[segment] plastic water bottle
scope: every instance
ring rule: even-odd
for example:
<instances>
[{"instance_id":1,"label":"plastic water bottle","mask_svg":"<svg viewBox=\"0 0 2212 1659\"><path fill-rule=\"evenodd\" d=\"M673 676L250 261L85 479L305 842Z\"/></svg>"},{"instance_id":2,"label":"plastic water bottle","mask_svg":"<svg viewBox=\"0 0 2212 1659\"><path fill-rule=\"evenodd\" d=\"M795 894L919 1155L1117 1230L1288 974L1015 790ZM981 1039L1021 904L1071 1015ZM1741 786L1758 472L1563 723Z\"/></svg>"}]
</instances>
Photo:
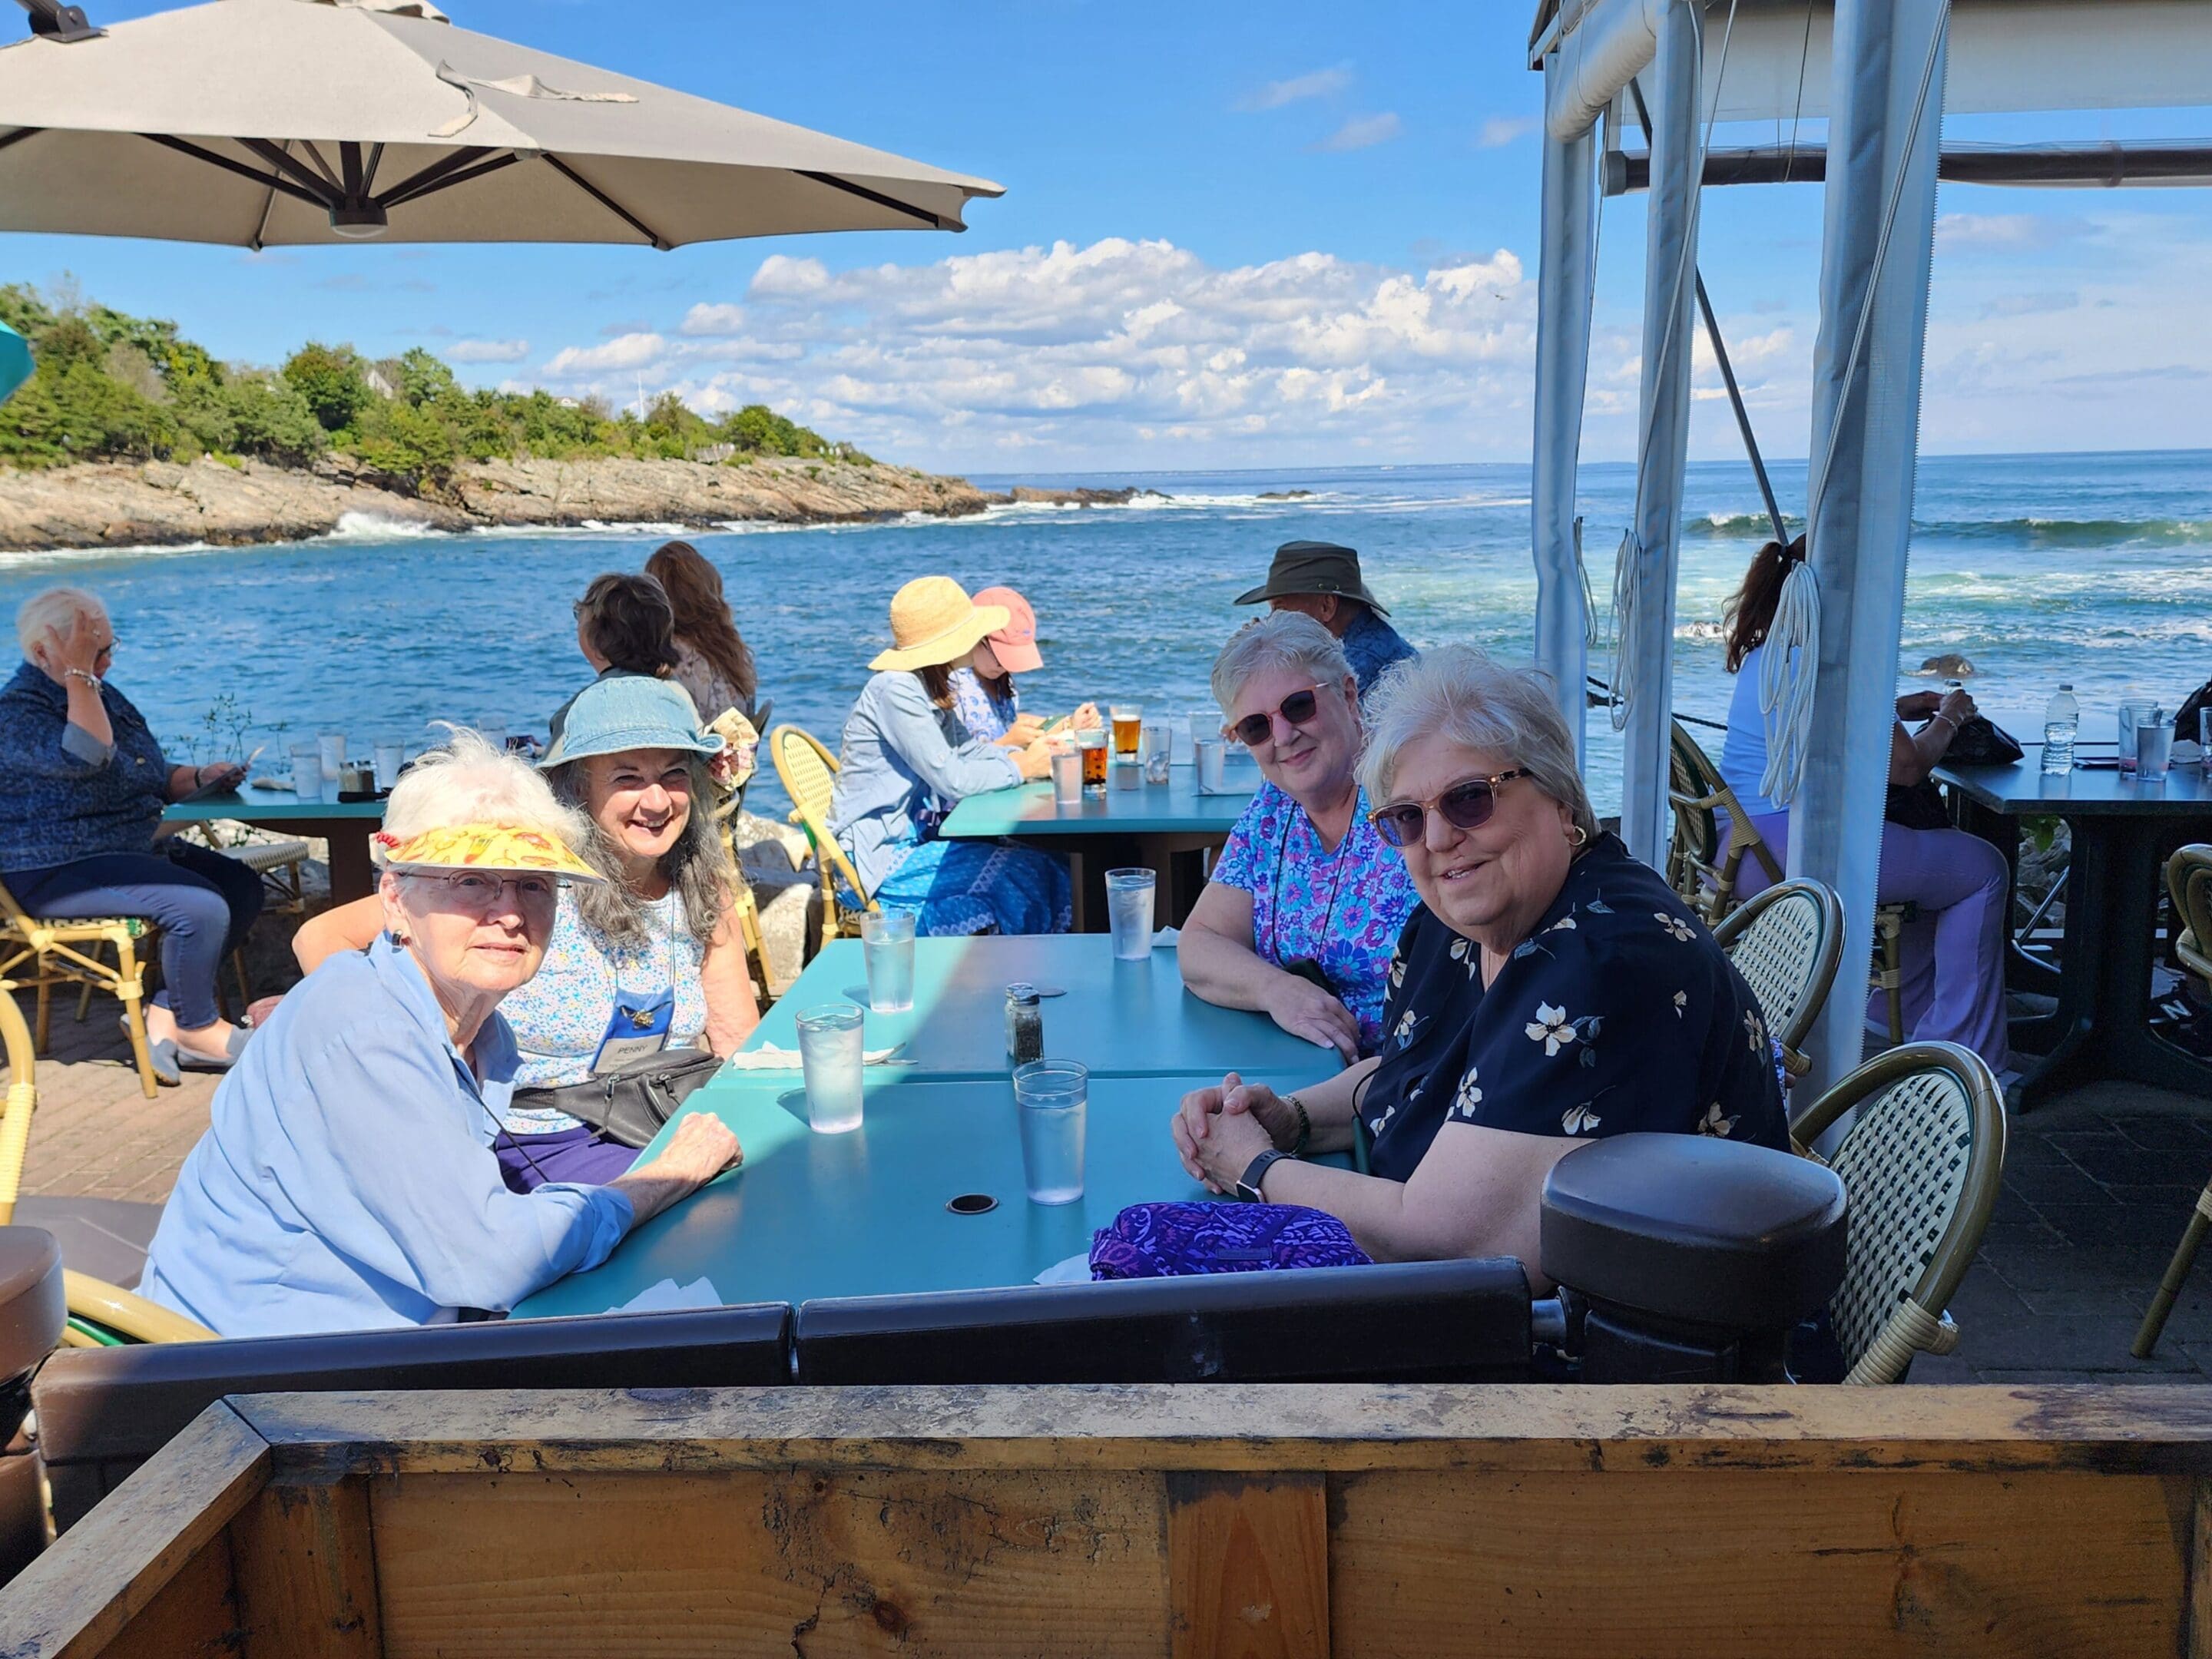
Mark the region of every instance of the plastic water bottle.
<instances>
[{"instance_id":1,"label":"plastic water bottle","mask_svg":"<svg viewBox=\"0 0 2212 1659\"><path fill-rule=\"evenodd\" d=\"M2069 684L2062 684L2045 708L2041 769L2044 775L2065 775L2070 773L2079 721L2079 706Z\"/></svg>"}]
</instances>

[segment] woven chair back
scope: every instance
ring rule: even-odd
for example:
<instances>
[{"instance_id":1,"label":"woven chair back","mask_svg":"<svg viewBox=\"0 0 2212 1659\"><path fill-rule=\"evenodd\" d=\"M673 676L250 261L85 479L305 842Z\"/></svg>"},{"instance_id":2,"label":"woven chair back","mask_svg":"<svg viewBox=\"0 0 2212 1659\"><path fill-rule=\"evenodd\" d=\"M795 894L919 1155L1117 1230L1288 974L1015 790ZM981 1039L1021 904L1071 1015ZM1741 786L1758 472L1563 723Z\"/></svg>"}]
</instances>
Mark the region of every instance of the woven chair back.
<instances>
[{"instance_id":1,"label":"woven chair back","mask_svg":"<svg viewBox=\"0 0 2212 1659\"><path fill-rule=\"evenodd\" d=\"M2208 982L2212 982L2212 845L2197 843L2179 848L2166 866L2166 881L2179 928L2175 951L2182 962Z\"/></svg>"},{"instance_id":2,"label":"woven chair back","mask_svg":"<svg viewBox=\"0 0 2212 1659\"><path fill-rule=\"evenodd\" d=\"M1816 880L1800 877L1768 888L1727 916L1714 935L1752 988L1770 1030L1792 1057L1817 1021L1832 988L1843 952L1844 919L1840 902L1832 890Z\"/></svg>"}]
</instances>

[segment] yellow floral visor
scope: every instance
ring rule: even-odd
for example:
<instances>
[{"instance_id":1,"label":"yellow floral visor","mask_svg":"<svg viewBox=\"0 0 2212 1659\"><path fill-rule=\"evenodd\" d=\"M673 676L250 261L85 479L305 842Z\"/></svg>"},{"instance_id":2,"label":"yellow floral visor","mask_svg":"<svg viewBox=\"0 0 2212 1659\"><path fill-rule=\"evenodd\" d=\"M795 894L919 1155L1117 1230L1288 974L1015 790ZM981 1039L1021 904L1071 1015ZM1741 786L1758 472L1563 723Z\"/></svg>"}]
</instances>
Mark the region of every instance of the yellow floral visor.
<instances>
[{"instance_id":1,"label":"yellow floral visor","mask_svg":"<svg viewBox=\"0 0 2212 1659\"><path fill-rule=\"evenodd\" d=\"M372 837L373 854L379 865L395 869L480 870L542 872L581 882L599 883L606 879L581 860L563 841L537 829L481 823L436 827L404 840L380 830Z\"/></svg>"}]
</instances>

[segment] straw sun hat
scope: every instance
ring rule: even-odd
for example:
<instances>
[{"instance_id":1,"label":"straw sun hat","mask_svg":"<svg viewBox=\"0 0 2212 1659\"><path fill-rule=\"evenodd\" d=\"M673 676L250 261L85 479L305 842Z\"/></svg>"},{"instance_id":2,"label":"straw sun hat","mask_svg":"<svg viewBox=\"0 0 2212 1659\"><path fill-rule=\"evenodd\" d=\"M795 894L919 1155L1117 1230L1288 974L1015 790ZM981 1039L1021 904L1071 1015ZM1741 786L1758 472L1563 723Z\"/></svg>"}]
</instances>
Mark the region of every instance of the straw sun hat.
<instances>
[{"instance_id":1,"label":"straw sun hat","mask_svg":"<svg viewBox=\"0 0 2212 1659\"><path fill-rule=\"evenodd\" d=\"M1012 617L1005 606L978 606L957 582L944 576L927 576L907 583L893 596L890 613L895 647L880 653L869 663L871 671L911 670L953 663L987 636L1008 626Z\"/></svg>"}]
</instances>

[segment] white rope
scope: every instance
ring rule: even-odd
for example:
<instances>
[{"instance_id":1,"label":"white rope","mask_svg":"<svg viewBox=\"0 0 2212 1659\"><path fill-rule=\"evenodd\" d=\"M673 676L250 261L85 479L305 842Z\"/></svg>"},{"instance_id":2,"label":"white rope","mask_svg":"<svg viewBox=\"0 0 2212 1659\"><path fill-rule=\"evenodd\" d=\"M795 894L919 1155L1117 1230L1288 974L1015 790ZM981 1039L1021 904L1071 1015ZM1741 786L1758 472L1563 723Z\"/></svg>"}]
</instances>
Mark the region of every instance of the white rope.
<instances>
[{"instance_id":1,"label":"white rope","mask_svg":"<svg viewBox=\"0 0 2212 1659\"><path fill-rule=\"evenodd\" d=\"M1608 711L1613 731L1626 731L1636 695L1638 672L1635 644L1639 605L1641 548L1633 528L1624 532L1617 554L1612 609L1613 634Z\"/></svg>"},{"instance_id":2,"label":"white rope","mask_svg":"<svg viewBox=\"0 0 2212 1659\"><path fill-rule=\"evenodd\" d=\"M1778 807L1790 804L1797 793L1813 732L1820 622L1820 595L1818 582L1808 562L1799 561L1788 572L1761 651L1759 690L1769 760L1760 784L1761 792Z\"/></svg>"}]
</instances>

